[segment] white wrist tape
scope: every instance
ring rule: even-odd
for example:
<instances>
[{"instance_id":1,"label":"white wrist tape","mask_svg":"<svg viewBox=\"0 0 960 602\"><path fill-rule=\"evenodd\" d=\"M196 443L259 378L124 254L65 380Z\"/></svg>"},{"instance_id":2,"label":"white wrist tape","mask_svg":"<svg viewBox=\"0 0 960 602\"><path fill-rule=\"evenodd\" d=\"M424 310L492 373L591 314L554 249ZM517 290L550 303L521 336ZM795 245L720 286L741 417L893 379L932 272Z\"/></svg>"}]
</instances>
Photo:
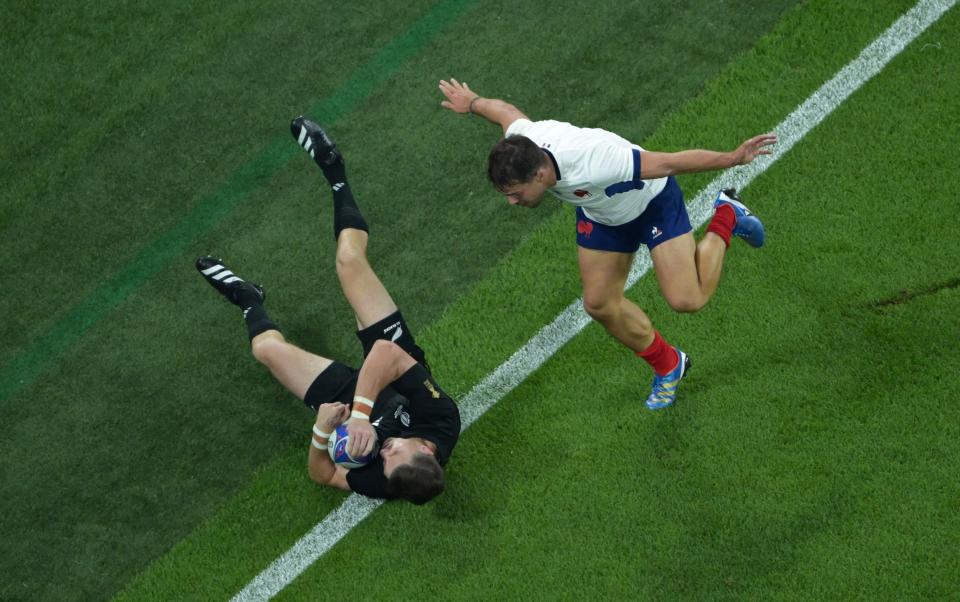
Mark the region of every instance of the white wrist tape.
<instances>
[{"instance_id":1,"label":"white wrist tape","mask_svg":"<svg viewBox=\"0 0 960 602\"><path fill-rule=\"evenodd\" d=\"M372 409L374 406L374 402L367 398L359 395L354 396L354 404L359 403L364 405Z\"/></svg>"},{"instance_id":2,"label":"white wrist tape","mask_svg":"<svg viewBox=\"0 0 960 602\"><path fill-rule=\"evenodd\" d=\"M351 413L351 418L360 419L369 421L369 416L366 414L362 412L357 410L353 410Z\"/></svg>"},{"instance_id":3,"label":"white wrist tape","mask_svg":"<svg viewBox=\"0 0 960 602\"><path fill-rule=\"evenodd\" d=\"M311 443L313 447L319 450L325 450L327 449L327 445L320 442L316 440L318 439L312 438Z\"/></svg>"},{"instance_id":4,"label":"white wrist tape","mask_svg":"<svg viewBox=\"0 0 960 602\"><path fill-rule=\"evenodd\" d=\"M315 423L313 427L313 432L316 436L324 439L328 439L332 433L328 432L322 432Z\"/></svg>"}]
</instances>

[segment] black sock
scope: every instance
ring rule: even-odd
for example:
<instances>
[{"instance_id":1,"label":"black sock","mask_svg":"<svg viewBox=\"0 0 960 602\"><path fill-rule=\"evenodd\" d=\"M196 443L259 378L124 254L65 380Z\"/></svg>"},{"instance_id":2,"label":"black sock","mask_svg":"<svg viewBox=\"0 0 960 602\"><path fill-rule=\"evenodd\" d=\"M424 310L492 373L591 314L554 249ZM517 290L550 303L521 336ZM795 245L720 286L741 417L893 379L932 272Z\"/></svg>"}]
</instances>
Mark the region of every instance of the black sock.
<instances>
[{"instance_id":1,"label":"black sock","mask_svg":"<svg viewBox=\"0 0 960 602\"><path fill-rule=\"evenodd\" d=\"M347 227L369 232L368 226L357 206L348 182L344 163L341 159L331 165L322 167L324 174L330 184L334 200L334 228L335 240L339 237L340 232Z\"/></svg>"},{"instance_id":2,"label":"black sock","mask_svg":"<svg viewBox=\"0 0 960 602\"><path fill-rule=\"evenodd\" d=\"M248 331L249 341L258 335L269 330L279 330L276 324L271 320L261 302L259 297L254 293L252 299L241 299L244 301L250 301L250 303L240 303L243 308L243 315Z\"/></svg>"}]
</instances>

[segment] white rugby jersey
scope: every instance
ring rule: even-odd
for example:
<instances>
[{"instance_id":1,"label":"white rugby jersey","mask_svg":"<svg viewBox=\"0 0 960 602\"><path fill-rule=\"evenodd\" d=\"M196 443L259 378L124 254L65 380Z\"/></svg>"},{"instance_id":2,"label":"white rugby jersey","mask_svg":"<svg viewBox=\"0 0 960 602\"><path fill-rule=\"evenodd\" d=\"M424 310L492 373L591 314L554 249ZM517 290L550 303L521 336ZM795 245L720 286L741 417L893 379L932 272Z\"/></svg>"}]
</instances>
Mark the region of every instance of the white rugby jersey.
<instances>
[{"instance_id":1,"label":"white rugby jersey","mask_svg":"<svg viewBox=\"0 0 960 602\"><path fill-rule=\"evenodd\" d=\"M620 225L632 221L644 211L652 199L664 189L667 178L640 180L641 148L617 135L601 129L576 127L568 123L550 120L534 122L527 119L518 119L509 126L505 136L521 135L530 139L549 154L557 171L557 184L548 190L559 199L582 208L588 218L605 225Z\"/></svg>"}]
</instances>

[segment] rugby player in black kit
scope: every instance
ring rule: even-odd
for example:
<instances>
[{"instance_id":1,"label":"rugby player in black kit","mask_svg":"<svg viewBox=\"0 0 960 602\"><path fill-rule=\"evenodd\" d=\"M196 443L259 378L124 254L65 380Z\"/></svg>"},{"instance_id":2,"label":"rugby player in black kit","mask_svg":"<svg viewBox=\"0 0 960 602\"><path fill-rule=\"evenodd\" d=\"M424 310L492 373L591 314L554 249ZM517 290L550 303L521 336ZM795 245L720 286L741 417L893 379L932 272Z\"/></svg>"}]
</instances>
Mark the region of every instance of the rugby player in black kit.
<instances>
[{"instance_id":1,"label":"rugby player in black kit","mask_svg":"<svg viewBox=\"0 0 960 602\"><path fill-rule=\"evenodd\" d=\"M199 272L218 292L242 309L254 357L269 368L275 379L317 412L309 454L309 474L315 482L375 498L401 498L421 505L442 492L445 486L443 470L458 439L461 425L458 407L432 377L422 349L417 345L400 312L367 260L368 227L356 204L347 180L343 156L320 126L300 116L291 123L291 131L298 143L321 168L333 192L337 274L343 291L355 314L365 359L359 370L304 350L287 342L264 308L265 289L238 277L217 256L200 257L195 264ZM329 434L344 421L350 434L349 453L355 457L369 453L377 442L381 444L374 460L361 468L347 469L332 462L326 450Z\"/></svg>"}]
</instances>

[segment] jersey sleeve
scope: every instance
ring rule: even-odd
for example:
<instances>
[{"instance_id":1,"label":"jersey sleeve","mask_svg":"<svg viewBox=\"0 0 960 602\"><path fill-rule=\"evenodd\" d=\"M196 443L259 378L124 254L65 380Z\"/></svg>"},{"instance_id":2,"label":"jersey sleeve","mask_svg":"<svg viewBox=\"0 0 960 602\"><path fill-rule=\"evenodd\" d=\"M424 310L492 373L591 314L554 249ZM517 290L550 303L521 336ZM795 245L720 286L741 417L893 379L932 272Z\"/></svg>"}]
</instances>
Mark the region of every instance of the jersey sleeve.
<instances>
[{"instance_id":1,"label":"jersey sleeve","mask_svg":"<svg viewBox=\"0 0 960 602\"><path fill-rule=\"evenodd\" d=\"M382 459L378 458L366 466L348 470L346 476L347 483L352 491L370 498L391 499L386 488L387 480L383 472L384 469Z\"/></svg>"},{"instance_id":2,"label":"jersey sleeve","mask_svg":"<svg viewBox=\"0 0 960 602\"><path fill-rule=\"evenodd\" d=\"M405 437L418 437L431 441L437 445L437 457L440 464L445 465L459 436L461 424L459 411L454 401L436 382L428 371L421 364L416 364L391 385L409 401L409 410L412 417L412 425L401 433Z\"/></svg>"},{"instance_id":3,"label":"jersey sleeve","mask_svg":"<svg viewBox=\"0 0 960 602\"><path fill-rule=\"evenodd\" d=\"M508 128L505 133L505 137L516 135L526 136L529 129L534 123L530 120L525 118L521 118L514 121Z\"/></svg>"}]
</instances>

